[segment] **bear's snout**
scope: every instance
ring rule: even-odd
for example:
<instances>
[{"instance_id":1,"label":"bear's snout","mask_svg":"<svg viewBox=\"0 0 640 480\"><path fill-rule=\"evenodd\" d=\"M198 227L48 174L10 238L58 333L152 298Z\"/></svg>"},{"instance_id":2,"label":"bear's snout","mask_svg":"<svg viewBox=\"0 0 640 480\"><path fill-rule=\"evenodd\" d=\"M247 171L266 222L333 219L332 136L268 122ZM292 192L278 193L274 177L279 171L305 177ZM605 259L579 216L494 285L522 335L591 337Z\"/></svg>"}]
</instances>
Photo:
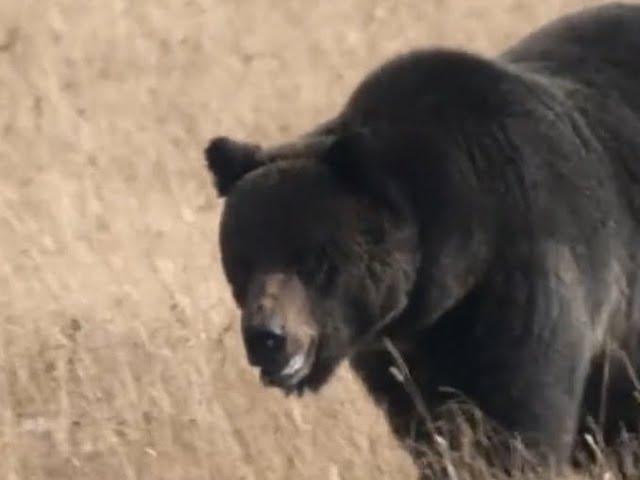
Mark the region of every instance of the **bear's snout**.
<instances>
[{"instance_id":1,"label":"bear's snout","mask_svg":"<svg viewBox=\"0 0 640 480\"><path fill-rule=\"evenodd\" d=\"M244 337L249 363L253 366L259 367L266 371L275 372L280 368L286 349L287 338L282 328L274 323L267 323L263 324L247 326L244 330Z\"/></svg>"},{"instance_id":2,"label":"bear's snout","mask_svg":"<svg viewBox=\"0 0 640 480\"><path fill-rule=\"evenodd\" d=\"M301 282L292 274L272 273L264 275L259 275L252 279L247 300L243 306L242 321L242 330L248 362L253 366L260 369L262 380L267 384L281 387L288 391L305 378L313 366L319 329L311 317L305 292Z\"/></svg>"}]
</instances>

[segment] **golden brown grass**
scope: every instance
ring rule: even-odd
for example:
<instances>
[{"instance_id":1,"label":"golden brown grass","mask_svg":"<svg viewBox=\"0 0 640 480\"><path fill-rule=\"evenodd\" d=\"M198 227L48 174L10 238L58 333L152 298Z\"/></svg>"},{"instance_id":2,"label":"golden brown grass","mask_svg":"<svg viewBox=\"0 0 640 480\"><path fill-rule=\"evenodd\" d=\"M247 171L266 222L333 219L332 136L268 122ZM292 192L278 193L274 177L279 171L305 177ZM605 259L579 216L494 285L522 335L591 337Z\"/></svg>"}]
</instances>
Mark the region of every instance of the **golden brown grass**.
<instances>
[{"instance_id":1,"label":"golden brown grass","mask_svg":"<svg viewBox=\"0 0 640 480\"><path fill-rule=\"evenodd\" d=\"M346 2L275 0L177 0L157 1L3 0L0 9L0 479L230 479L410 479L415 469L389 433L384 420L345 367L318 397L286 400L278 392L263 389L245 363L232 304L220 271L216 237L219 208L201 161L201 149L210 135L223 133L264 141L280 140L303 131L334 112L365 71L394 53L427 43L459 46L491 54L544 21L585 3L579 0L534 1L530 0L357 0Z\"/></svg>"}]
</instances>

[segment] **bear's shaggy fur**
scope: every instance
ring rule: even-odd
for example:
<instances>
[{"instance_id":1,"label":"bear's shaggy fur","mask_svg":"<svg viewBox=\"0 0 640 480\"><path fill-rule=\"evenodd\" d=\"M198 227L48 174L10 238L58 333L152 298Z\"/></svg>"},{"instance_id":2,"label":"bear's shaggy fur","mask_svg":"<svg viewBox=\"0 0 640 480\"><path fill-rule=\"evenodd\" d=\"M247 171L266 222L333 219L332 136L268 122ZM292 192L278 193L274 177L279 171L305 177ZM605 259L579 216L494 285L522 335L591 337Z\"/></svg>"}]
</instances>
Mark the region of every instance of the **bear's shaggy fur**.
<instances>
[{"instance_id":1,"label":"bear's shaggy fur","mask_svg":"<svg viewBox=\"0 0 640 480\"><path fill-rule=\"evenodd\" d=\"M388 341L402 357L417 389L433 415L457 391L473 401L483 412L543 456L563 462L569 458L578 431L591 416L611 439L623 428L636 429L639 410L633 395L637 382L634 371L640 363L640 6L614 4L587 10L563 18L539 30L493 60L458 51L436 50L415 51L393 59L365 77L337 117L295 142L271 150L217 137L205 151L221 195L228 196L220 229L223 266L243 314L243 330L251 363L262 368L263 380L289 391L319 388L342 359L347 358L376 401L385 407L394 432L403 440L415 434L416 404L404 385L389 371L397 362L383 343Z\"/></svg>"}]
</instances>

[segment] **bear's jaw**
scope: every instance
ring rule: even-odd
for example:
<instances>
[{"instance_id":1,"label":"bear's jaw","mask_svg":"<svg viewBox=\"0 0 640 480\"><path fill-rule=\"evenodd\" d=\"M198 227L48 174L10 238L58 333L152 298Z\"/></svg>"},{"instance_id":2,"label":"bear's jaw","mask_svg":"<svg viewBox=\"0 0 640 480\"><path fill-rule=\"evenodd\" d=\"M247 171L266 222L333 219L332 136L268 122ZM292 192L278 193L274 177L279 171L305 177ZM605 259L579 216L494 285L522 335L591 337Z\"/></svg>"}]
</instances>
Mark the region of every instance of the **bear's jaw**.
<instances>
[{"instance_id":1,"label":"bear's jaw","mask_svg":"<svg viewBox=\"0 0 640 480\"><path fill-rule=\"evenodd\" d=\"M307 349L292 356L283 368L275 372L268 371L263 368L260 371L260 378L264 386L270 386L280 388L286 393L291 393L295 391L301 394L304 381L311 372L314 366L316 360L317 342L312 342Z\"/></svg>"}]
</instances>

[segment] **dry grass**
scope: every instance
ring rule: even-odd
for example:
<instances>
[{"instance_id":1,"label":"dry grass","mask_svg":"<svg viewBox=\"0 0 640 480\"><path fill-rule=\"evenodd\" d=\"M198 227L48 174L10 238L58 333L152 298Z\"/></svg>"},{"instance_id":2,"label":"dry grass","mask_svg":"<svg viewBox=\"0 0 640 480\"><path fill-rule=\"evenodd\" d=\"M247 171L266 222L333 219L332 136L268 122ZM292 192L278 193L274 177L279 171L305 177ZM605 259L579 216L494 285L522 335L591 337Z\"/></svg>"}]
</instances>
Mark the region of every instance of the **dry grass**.
<instances>
[{"instance_id":1,"label":"dry grass","mask_svg":"<svg viewBox=\"0 0 640 480\"><path fill-rule=\"evenodd\" d=\"M413 465L391 437L381 414L372 406L346 368L318 397L286 400L278 392L263 389L244 361L233 307L220 271L215 235L219 207L201 163L201 149L211 134L224 133L264 141L280 140L300 132L333 113L366 70L398 51L429 43L462 46L490 54L547 19L585 3L578 0L357 0L342 2L278 0L169 0L165 1L3 0L0 4L0 470L0 479L229 479L404 479L413 477Z\"/></svg>"}]
</instances>

